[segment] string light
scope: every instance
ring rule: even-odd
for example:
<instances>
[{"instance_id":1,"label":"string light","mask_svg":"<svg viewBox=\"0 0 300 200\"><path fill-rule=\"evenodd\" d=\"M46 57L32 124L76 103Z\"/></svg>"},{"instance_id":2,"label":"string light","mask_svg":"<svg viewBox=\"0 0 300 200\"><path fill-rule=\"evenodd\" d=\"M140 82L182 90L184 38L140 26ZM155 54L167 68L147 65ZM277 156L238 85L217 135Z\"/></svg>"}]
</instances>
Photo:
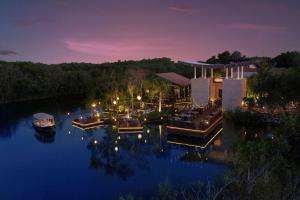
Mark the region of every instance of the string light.
<instances>
[{"instance_id":1,"label":"string light","mask_svg":"<svg viewBox=\"0 0 300 200\"><path fill-rule=\"evenodd\" d=\"M117 146L114 148L115 152L119 152L117 151L119 150Z\"/></svg>"}]
</instances>

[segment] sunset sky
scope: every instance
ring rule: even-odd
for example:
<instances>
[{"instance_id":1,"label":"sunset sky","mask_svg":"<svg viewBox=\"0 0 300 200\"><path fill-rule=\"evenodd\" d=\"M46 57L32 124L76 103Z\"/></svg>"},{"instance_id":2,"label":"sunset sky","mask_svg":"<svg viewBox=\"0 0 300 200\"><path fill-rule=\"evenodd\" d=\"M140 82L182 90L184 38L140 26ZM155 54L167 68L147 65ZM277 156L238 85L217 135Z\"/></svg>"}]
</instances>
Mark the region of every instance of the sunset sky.
<instances>
[{"instance_id":1,"label":"sunset sky","mask_svg":"<svg viewBox=\"0 0 300 200\"><path fill-rule=\"evenodd\" d=\"M110 61L163 57L168 57L176 61L180 59L195 60L205 60L209 57L225 50L238 50L249 56L274 56L284 51L300 50L300 0L294 0L0 0L0 60L13 61L28 61L50 63L73 62L87 62L98 63Z\"/></svg>"}]
</instances>

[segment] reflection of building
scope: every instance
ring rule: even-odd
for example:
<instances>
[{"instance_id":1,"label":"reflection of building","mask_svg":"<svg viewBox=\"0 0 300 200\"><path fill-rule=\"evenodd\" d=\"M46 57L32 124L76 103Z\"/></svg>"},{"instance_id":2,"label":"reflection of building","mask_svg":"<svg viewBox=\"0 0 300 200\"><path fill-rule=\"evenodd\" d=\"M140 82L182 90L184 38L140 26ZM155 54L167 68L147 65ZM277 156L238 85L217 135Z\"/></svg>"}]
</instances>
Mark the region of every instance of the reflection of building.
<instances>
[{"instance_id":1,"label":"reflection of building","mask_svg":"<svg viewBox=\"0 0 300 200\"><path fill-rule=\"evenodd\" d=\"M191 136L187 137L184 135L172 134L168 134L168 138L167 139L169 144L177 145L181 146L185 148L190 148L190 150L180 158L181 161L190 162L197 162L205 160L210 160L220 162L227 162L227 149L228 147L223 145L222 138L221 132L222 134L223 130L222 126L220 126L216 131L211 134L210 133L210 137L204 140L199 138L200 137L193 137Z\"/></svg>"},{"instance_id":2,"label":"reflection of building","mask_svg":"<svg viewBox=\"0 0 300 200\"><path fill-rule=\"evenodd\" d=\"M217 136L222 132L223 129L220 125L214 132L209 135L209 137L205 138L198 138L200 137L196 134L193 135L192 133L188 135L184 134L177 134L179 133L173 134L175 133L169 133L168 136L168 143L186 146L204 149L208 147L209 144L213 143Z\"/></svg>"},{"instance_id":3,"label":"reflection of building","mask_svg":"<svg viewBox=\"0 0 300 200\"><path fill-rule=\"evenodd\" d=\"M182 156L180 160L188 162L194 161L198 161L207 160L219 162L228 162L230 152L230 148L234 142L236 133L234 128L232 124L224 123L218 127L215 131L211 133L209 137L204 140L198 137L194 137L191 135L187 137L186 135L172 134L168 133L167 140L169 144L177 145L187 149L187 153Z\"/></svg>"},{"instance_id":4,"label":"reflection of building","mask_svg":"<svg viewBox=\"0 0 300 200\"><path fill-rule=\"evenodd\" d=\"M243 98L246 96L247 84L247 77L257 72L256 71L256 67L254 62L243 62L228 64L209 64L200 62L182 61L182 63L189 65L194 67L194 77L191 81L191 94L194 107L199 107L207 105L210 101L213 102L217 100L222 100L222 106L224 110L232 110L236 108L241 106ZM201 68L201 77L197 77L197 68ZM217 77L213 74L218 71L219 75ZM220 75L225 72L225 77Z\"/></svg>"}]
</instances>

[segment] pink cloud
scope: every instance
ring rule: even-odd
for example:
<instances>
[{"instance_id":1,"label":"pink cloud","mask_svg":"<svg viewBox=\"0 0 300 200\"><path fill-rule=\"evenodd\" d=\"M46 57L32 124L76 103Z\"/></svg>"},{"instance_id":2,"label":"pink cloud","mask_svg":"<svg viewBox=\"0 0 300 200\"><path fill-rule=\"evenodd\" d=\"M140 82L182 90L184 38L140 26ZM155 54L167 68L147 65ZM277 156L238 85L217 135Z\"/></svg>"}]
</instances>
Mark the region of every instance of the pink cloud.
<instances>
[{"instance_id":1,"label":"pink cloud","mask_svg":"<svg viewBox=\"0 0 300 200\"><path fill-rule=\"evenodd\" d=\"M259 31L265 31L263 32L272 31L282 31L286 28L280 26L276 26L268 25L259 24L243 23L238 22L230 24L229 23L228 27L231 28L242 30Z\"/></svg>"},{"instance_id":2,"label":"pink cloud","mask_svg":"<svg viewBox=\"0 0 300 200\"><path fill-rule=\"evenodd\" d=\"M168 9L173 11L180 12L191 12L193 10L191 6L185 5L172 5L174 6L169 6Z\"/></svg>"},{"instance_id":3,"label":"pink cloud","mask_svg":"<svg viewBox=\"0 0 300 200\"><path fill-rule=\"evenodd\" d=\"M101 56L120 59L124 59L142 57L146 55L152 55L156 54L159 55L159 53L170 49L167 44L167 40L161 39L145 39L141 40L137 39L138 40L128 42L126 41L115 41L113 42L97 40L79 40L67 39L62 41L66 48L70 50L85 54Z\"/></svg>"}]
</instances>

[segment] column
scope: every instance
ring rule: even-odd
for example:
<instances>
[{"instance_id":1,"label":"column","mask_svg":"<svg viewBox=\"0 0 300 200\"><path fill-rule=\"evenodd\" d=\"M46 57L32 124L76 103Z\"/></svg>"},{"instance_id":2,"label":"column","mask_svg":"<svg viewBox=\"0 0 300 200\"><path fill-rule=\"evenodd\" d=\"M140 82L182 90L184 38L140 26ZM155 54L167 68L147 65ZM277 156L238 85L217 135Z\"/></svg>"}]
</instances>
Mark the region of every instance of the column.
<instances>
[{"instance_id":1,"label":"column","mask_svg":"<svg viewBox=\"0 0 300 200\"><path fill-rule=\"evenodd\" d=\"M242 65L241 70L241 79L245 78L244 77L244 67Z\"/></svg>"},{"instance_id":2,"label":"column","mask_svg":"<svg viewBox=\"0 0 300 200\"><path fill-rule=\"evenodd\" d=\"M213 68L211 68L211 77L212 79L214 74L213 73Z\"/></svg>"},{"instance_id":3,"label":"column","mask_svg":"<svg viewBox=\"0 0 300 200\"><path fill-rule=\"evenodd\" d=\"M202 66L201 68L201 78L205 77L204 76L204 71Z\"/></svg>"},{"instance_id":4,"label":"column","mask_svg":"<svg viewBox=\"0 0 300 200\"><path fill-rule=\"evenodd\" d=\"M240 79L240 67L237 67L237 79Z\"/></svg>"},{"instance_id":5,"label":"column","mask_svg":"<svg viewBox=\"0 0 300 200\"><path fill-rule=\"evenodd\" d=\"M204 72L204 78L206 78L206 71L207 71L205 67Z\"/></svg>"},{"instance_id":6,"label":"column","mask_svg":"<svg viewBox=\"0 0 300 200\"><path fill-rule=\"evenodd\" d=\"M233 67L231 67L231 79L233 79Z\"/></svg>"},{"instance_id":7,"label":"column","mask_svg":"<svg viewBox=\"0 0 300 200\"><path fill-rule=\"evenodd\" d=\"M228 68L225 68L226 72L226 79L228 79Z\"/></svg>"},{"instance_id":8,"label":"column","mask_svg":"<svg viewBox=\"0 0 300 200\"><path fill-rule=\"evenodd\" d=\"M194 66L194 79L198 78L197 77L196 73L197 71L196 66Z\"/></svg>"}]
</instances>

